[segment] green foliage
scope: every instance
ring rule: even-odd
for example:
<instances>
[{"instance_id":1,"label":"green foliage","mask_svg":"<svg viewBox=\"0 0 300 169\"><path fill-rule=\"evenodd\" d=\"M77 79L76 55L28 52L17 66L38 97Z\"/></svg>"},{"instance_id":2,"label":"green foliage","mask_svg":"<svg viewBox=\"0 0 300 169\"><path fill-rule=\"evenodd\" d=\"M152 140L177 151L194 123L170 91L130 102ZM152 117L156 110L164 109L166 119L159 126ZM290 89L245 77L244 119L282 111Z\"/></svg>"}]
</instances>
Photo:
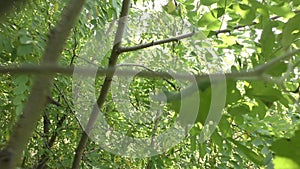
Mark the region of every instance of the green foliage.
<instances>
[{"instance_id":1,"label":"green foliage","mask_svg":"<svg viewBox=\"0 0 300 169\"><path fill-rule=\"evenodd\" d=\"M18 76L14 81L15 86L16 86L13 91L15 97L12 103L13 103L14 106L16 106L16 115L19 116L22 112L23 108L23 104L27 97L27 94L29 90L29 86L30 80L28 76Z\"/></svg>"},{"instance_id":2,"label":"green foliage","mask_svg":"<svg viewBox=\"0 0 300 169\"><path fill-rule=\"evenodd\" d=\"M288 165L284 167L286 167L290 166L292 168L296 168L300 166L300 161L298 157L300 156L299 151L294 151L300 149L299 140L300 142L300 130L296 131L294 136L290 138L282 138L278 140L277 140L273 143L271 148L274 152L276 157L274 162L275 164L275 168L282 168L282 165L286 163L288 163Z\"/></svg>"},{"instance_id":3,"label":"green foliage","mask_svg":"<svg viewBox=\"0 0 300 169\"><path fill-rule=\"evenodd\" d=\"M290 168L299 168L300 133L299 128L300 121L299 92L294 92L299 83L299 54L296 54L287 60L277 62L260 77L241 77L226 80L226 101L219 124L207 140L202 141L209 129L210 122L206 123L207 117L212 104L212 83L208 80L202 80L195 84L184 81L134 77L127 86L128 92L124 94L121 83L109 93L102 110L109 125L114 129L132 137L143 138L151 138L164 132L178 121L185 123L190 122L189 116L194 116L195 124L191 124L191 130L186 131L187 136L181 143L161 154L151 157L136 159L118 156L99 147L97 142L89 141L85 148L81 167L86 168L272 168L273 164L275 169ZM195 30L203 30L203 34L197 34L193 37L137 51L128 52L120 56L118 63L128 64L136 70L149 70L157 72L167 71L180 73L184 72L201 75L220 72L218 68L227 73L242 73L253 70L256 66L266 64L271 60L300 47L300 29L299 0L282 1L230 0L169 0L164 4L151 0L135 0L132 6L124 39L123 46L133 46L165 39ZM72 103L72 77L59 74L55 76L51 97L62 105L58 106L48 104L42 118L39 122L24 154L22 168L34 168L46 155L47 159L46 168L70 168L73 161L75 149L81 137L83 124L79 124L77 117L81 112L74 112L75 107ZM49 34L59 19L65 2L57 0L38 1L29 2L22 10L13 12L0 25L0 58L1 66L31 64L39 64L43 55ZM111 21L118 18L121 8L121 1L113 0L100 1L92 0L87 3L63 50L60 65L67 66L85 63L96 63L100 67L107 67L110 52L103 54L103 60L93 60L92 56L82 58L81 53L94 35L101 36L97 31L110 26ZM15 122L21 115L33 81L34 75L22 75L2 74L0 78L0 108L1 112L0 121L1 132L0 137L0 148L4 147L8 140ZM98 95L104 80L101 76L95 80L96 88L96 95ZM181 112L183 102L189 109L185 112ZM210 48L215 52L216 57L208 52ZM112 25L111 35L115 33L115 25ZM196 115L192 114L193 109L198 110ZM125 95L120 101L115 98ZM192 29L186 29L187 25L192 25ZM194 97L200 98L196 104ZM193 90L196 84L198 90ZM150 12L147 16L142 14ZM114 77L113 82L117 81Z\"/></svg>"},{"instance_id":4,"label":"green foliage","mask_svg":"<svg viewBox=\"0 0 300 169\"><path fill-rule=\"evenodd\" d=\"M289 47L294 40L298 38L300 34L299 27L296 26L297 22L298 24L300 20L300 14L297 14L286 23L283 28L282 39L281 43L283 47Z\"/></svg>"},{"instance_id":5,"label":"green foliage","mask_svg":"<svg viewBox=\"0 0 300 169\"><path fill-rule=\"evenodd\" d=\"M203 5L209 6L219 1L217 0L202 0L199 2Z\"/></svg>"},{"instance_id":6,"label":"green foliage","mask_svg":"<svg viewBox=\"0 0 300 169\"><path fill-rule=\"evenodd\" d=\"M273 85L268 83L262 82L254 82L250 83L251 87L246 90L246 95L251 98L259 99L260 100L265 104L271 106L273 102L274 102L282 98L281 92L277 89L272 86Z\"/></svg>"},{"instance_id":7,"label":"green foliage","mask_svg":"<svg viewBox=\"0 0 300 169\"><path fill-rule=\"evenodd\" d=\"M256 164L261 165L263 165L264 164L262 156L263 155L259 155L251 149L234 140L231 140L237 147L239 151L240 151L250 160Z\"/></svg>"}]
</instances>

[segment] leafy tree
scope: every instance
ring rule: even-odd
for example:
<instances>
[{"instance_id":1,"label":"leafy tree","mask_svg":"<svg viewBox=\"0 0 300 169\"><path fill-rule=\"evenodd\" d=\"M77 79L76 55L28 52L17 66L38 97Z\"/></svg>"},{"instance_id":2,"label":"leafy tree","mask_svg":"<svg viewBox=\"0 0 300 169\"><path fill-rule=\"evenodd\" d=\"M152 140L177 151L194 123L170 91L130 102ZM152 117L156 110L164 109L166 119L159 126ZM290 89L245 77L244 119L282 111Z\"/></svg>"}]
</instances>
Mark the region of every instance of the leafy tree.
<instances>
[{"instance_id":1,"label":"leafy tree","mask_svg":"<svg viewBox=\"0 0 300 169\"><path fill-rule=\"evenodd\" d=\"M67 2L55 0L33 0L28 2L10 1L0 3L0 43L1 103L0 168L179 168L300 168L299 151L299 86L299 48L300 24L299 0L284 1L228 0L179 0L157 1L151 0L95 1L71 0Z\"/></svg>"}]
</instances>

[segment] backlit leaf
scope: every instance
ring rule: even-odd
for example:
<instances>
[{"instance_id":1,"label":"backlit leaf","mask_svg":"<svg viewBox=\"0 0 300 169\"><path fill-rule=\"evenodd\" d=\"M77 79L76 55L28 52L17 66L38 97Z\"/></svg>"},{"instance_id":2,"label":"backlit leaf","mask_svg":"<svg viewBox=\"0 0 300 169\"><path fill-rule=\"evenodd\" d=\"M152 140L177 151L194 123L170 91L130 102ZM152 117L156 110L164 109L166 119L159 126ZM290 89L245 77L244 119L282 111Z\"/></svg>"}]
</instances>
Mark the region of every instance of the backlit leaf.
<instances>
[{"instance_id":1,"label":"backlit leaf","mask_svg":"<svg viewBox=\"0 0 300 169\"><path fill-rule=\"evenodd\" d=\"M275 153L275 157L283 157L291 160L298 164L300 166L300 145L300 130L296 131L294 136L292 138L286 139L288 138L283 138L278 140L273 143L271 148Z\"/></svg>"},{"instance_id":2,"label":"backlit leaf","mask_svg":"<svg viewBox=\"0 0 300 169\"><path fill-rule=\"evenodd\" d=\"M281 43L283 47L289 47L292 42L298 37L299 37L300 33L299 30L300 32L299 22L300 24L300 14L298 14L293 17L294 18L289 19L289 20L284 26L282 35L282 39Z\"/></svg>"}]
</instances>

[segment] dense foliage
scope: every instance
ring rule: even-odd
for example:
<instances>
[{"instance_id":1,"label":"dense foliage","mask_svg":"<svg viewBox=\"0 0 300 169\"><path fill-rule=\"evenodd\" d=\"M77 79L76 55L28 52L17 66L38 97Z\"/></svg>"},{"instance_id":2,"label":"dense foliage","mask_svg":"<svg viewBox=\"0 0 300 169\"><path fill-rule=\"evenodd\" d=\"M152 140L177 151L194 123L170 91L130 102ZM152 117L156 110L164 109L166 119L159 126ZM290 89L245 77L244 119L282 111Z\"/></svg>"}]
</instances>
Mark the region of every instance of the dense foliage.
<instances>
[{"instance_id":1,"label":"dense foliage","mask_svg":"<svg viewBox=\"0 0 300 169\"><path fill-rule=\"evenodd\" d=\"M119 56L116 66L125 71L129 69L149 73L142 75L136 75L130 79L127 75L114 77L112 86L100 111L105 114L105 119L112 128L134 138L153 138L173 126L180 113L180 106L187 102L191 108L195 104L200 104L195 122L182 141L164 152L151 157L135 158L125 157L115 154L100 146L99 142L91 139L84 143L80 163L80 168L275 168L300 168L300 116L299 99L300 23L299 0L282 1L276 0L170 0L166 1L152 0L134 0L130 7L129 17L122 43L123 48L149 43L149 47L126 51ZM62 12L68 2L56 0L32 0L25 5L16 7L1 17L0 32L0 68L1 76L0 89L0 124L1 128L0 141L0 148L4 149L11 138L17 121L22 118L23 111L38 73L29 69L18 71L10 71L18 68L35 66L41 64L52 31L63 16ZM86 122L80 121L80 113L75 105L81 97L74 96L75 87L90 88L88 84L74 85L75 77L62 71L54 76L48 103L37 123L18 166L22 168L70 168L74 163L76 154L84 133ZM70 69L74 66L91 65L101 68L107 67L114 52L112 47L118 24L117 20L122 9L122 1L112 0L89 0L85 4L65 44L59 60L59 65ZM205 134L208 113L218 100L213 102L213 84L207 81L207 74L216 74L222 72L227 76L225 87L219 93L225 92L226 96L221 118L216 129ZM191 83L182 77L180 81L160 76L165 72L174 72L180 75L196 75L199 89L196 93L199 103L194 103L189 97L177 96L183 91L188 91ZM96 88L92 91L97 98L105 81L102 74L90 82ZM189 33L190 32L202 32L192 36L155 45L156 42ZM166 104L152 100L156 94L165 94ZM111 28L111 33L106 38L102 31ZM97 41L102 41L98 47ZM187 110L186 115L193 110ZM167 141L172 142L171 136ZM135 150L128 145L128 149ZM206 81L201 81L202 76Z\"/></svg>"}]
</instances>

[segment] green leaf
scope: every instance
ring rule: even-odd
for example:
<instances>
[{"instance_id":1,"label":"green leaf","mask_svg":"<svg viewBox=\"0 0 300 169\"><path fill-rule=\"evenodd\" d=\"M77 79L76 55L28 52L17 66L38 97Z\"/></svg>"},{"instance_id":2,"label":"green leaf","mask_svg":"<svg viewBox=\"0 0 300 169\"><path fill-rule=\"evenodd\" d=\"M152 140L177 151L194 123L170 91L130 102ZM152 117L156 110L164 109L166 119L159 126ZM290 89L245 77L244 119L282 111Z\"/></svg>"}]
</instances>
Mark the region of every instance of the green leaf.
<instances>
[{"instance_id":1,"label":"green leaf","mask_svg":"<svg viewBox=\"0 0 300 169\"><path fill-rule=\"evenodd\" d=\"M208 12L206 13L198 20L198 24L197 24L199 27L203 27L208 29L209 30L218 30L220 28L221 22L213 16L212 12Z\"/></svg>"},{"instance_id":2,"label":"green leaf","mask_svg":"<svg viewBox=\"0 0 300 169\"><path fill-rule=\"evenodd\" d=\"M93 25L96 26L97 24L97 20L95 19L93 19L89 22Z\"/></svg>"},{"instance_id":3,"label":"green leaf","mask_svg":"<svg viewBox=\"0 0 300 169\"><path fill-rule=\"evenodd\" d=\"M299 33L300 29L299 25L300 21L300 14L297 14L286 23L283 28L282 39L281 43L284 48L289 47L294 40L298 37L299 37Z\"/></svg>"},{"instance_id":4,"label":"green leaf","mask_svg":"<svg viewBox=\"0 0 300 169\"><path fill-rule=\"evenodd\" d=\"M167 8L167 12L170 13L174 12L176 9L176 7L173 1L174 0L168 0Z\"/></svg>"},{"instance_id":5,"label":"green leaf","mask_svg":"<svg viewBox=\"0 0 300 169\"><path fill-rule=\"evenodd\" d=\"M198 112L197 119L196 117L196 122L201 122L203 125L205 121L209 111L211 100L211 93L210 82L208 81L202 81L197 84L197 86L199 90L197 95L197 93L193 87L189 87L183 91L181 92L175 93L163 92L166 97L167 101L169 104L169 108L177 113L183 113L181 114L183 115L179 116L179 120L184 123L187 123L193 114L196 110L195 109L197 105ZM185 108L190 107L190 110L183 110L186 112L181 112L183 111L181 106L183 103ZM195 103L195 98L200 98L200 104ZM159 100L159 95L158 98L152 98L155 100ZM185 93L181 96L182 94L180 93Z\"/></svg>"},{"instance_id":6,"label":"green leaf","mask_svg":"<svg viewBox=\"0 0 300 169\"><path fill-rule=\"evenodd\" d=\"M247 158L253 162L258 165L263 165L264 163L263 159L261 155L259 155L251 149L240 143L239 142L232 139L229 140L234 143L237 147L237 149L241 151Z\"/></svg>"},{"instance_id":7,"label":"green leaf","mask_svg":"<svg viewBox=\"0 0 300 169\"><path fill-rule=\"evenodd\" d=\"M274 88L273 84L268 83L264 82L251 82L251 88L246 89L246 94L248 97L253 98L259 99L264 102L267 106L269 106L275 101L279 100L282 96L281 92L278 89Z\"/></svg>"},{"instance_id":8,"label":"green leaf","mask_svg":"<svg viewBox=\"0 0 300 169\"><path fill-rule=\"evenodd\" d=\"M257 101L257 105L253 106L251 113L251 114L256 115L258 115L259 119L263 119L265 116L268 109L264 103L262 101L258 100Z\"/></svg>"},{"instance_id":9,"label":"green leaf","mask_svg":"<svg viewBox=\"0 0 300 169\"><path fill-rule=\"evenodd\" d=\"M19 104L18 106L17 104L16 111L16 115L19 116L21 115L23 111L23 106L24 108L23 104Z\"/></svg>"},{"instance_id":10,"label":"green leaf","mask_svg":"<svg viewBox=\"0 0 300 169\"><path fill-rule=\"evenodd\" d=\"M198 114L197 119L196 121L202 123L200 124L204 124L206 120L210 107L211 101L211 88L208 89L204 91L200 91L199 94L200 98L200 102Z\"/></svg>"},{"instance_id":11,"label":"green leaf","mask_svg":"<svg viewBox=\"0 0 300 169\"><path fill-rule=\"evenodd\" d=\"M225 8L217 8L217 18L218 18L224 15L225 13Z\"/></svg>"},{"instance_id":12,"label":"green leaf","mask_svg":"<svg viewBox=\"0 0 300 169\"><path fill-rule=\"evenodd\" d=\"M288 17L294 15L294 14L291 10L291 8L287 5L271 5L269 9L274 13L279 16L286 17Z\"/></svg>"},{"instance_id":13,"label":"green leaf","mask_svg":"<svg viewBox=\"0 0 300 169\"><path fill-rule=\"evenodd\" d=\"M221 22L220 21L216 19L215 21L210 23L211 24L208 24L206 28L208 29L206 30L213 30L211 31L218 30L220 28L221 24Z\"/></svg>"},{"instance_id":14,"label":"green leaf","mask_svg":"<svg viewBox=\"0 0 300 169\"><path fill-rule=\"evenodd\" d=\"M18 35L21 36L27 36L31 34L27 31L28 30L23 29L21 29L18 31Z\"/></svg>"},{"instance_id":15,"label":"green leaf","mask_svg":"<svg viewBox=\"0 0 300 169\"><path fill-rule=\"evenodd\" d=\"M288 68L288 65L286 63L282 62L278 63L270 68L266 73L272 76L282 76L282 74L286 72Z\"/></svg>"},{"instance_id":16,"label":"green leaf","mask_svg":"<svg viewBox=\"0 0 300 169\"><path fill-rule=\"evenodd\" d=\"M200 0L200 4L202 5L209 6L219 1L220 0Z\"/></svg>"},{"instance_id":17,"label":"green leaf","mask_svg":"<svg viewBox=\"0 0 300 169\"><path fill-rule=\"evenodd\" d=\"M32 37L26 36L21 36L19 40L21 44L28 45L28 44L32 44L34 41L33 42Z\"/></svg>"},{"instance_id":18,"label":"green leaf","mask_svg":"<svg viewBox=\"0 0 300 169\"><path fill-rule=\"evenodd\" d=\"M241 166L236 162L232 160L229 160L229 163L235 168L241 168ZM225 166L223 167L221 168L228 168Z\"/></svg>"},{"instance_id":19,"label":"green leaf","mask_svg":"<svg viewBox=\"0 0 300 169\"><path fill-rule=\"evenodd\" d=\"M255 19L256 15L256 9L254 8L252 8L246 5L242 5L242 7L240 4L240 8L244 11L241 12L242 16L241 20L240 20L239 24L244 25L252 24L254 19Z\"/></svg>"},{"instance_id":20,"label":"green leaf","mask_svg":"<svg viewBox=\"0 0 300 169\"><path fill-rule=\"evenodd\" d=\"M21 75L23 76L19 76L15 78L14 82L17 84L24 84L28 82L29 81L29 77L25 75Z\"/></svg>"},{"instance_id":21,"label":"green leaf","mask_svg":"<svg viewBox=\"0 0 300 169\"><path fill-rule=\"evenodd\" d=\"M272 29L273 27L273 26L272 22L268 22L270 23L266 23L263 29L263 30L260 41L262 49L262 55L266 58L268 58L272 53L275 43L275 35Z\"/></svg>"},{"instance_id":22,"label":"green leaf","mask_svg":"<svg viewBox=\"0 0 300 169\"><path fill-rule=\"evenodd\" d=\"M180 14L181 6L176 6L174 2L172 1L174 0L169 0L167 4L163 6L162 5L163 10L167 12L169 14L175 16L179 16Z\"/></svg>"},{"instance_id":23,"label":"green leaf","mask_svg":"<svg viewBox=\"0 0 300 169\"><path fill-rule=\"evenodd\" d=\"M193 20L197 15L197 12L193 11L189 11L188 10L187 15L189 18L189 19Z\"/></svg>"},{"instance_id":24,"label":"green leaf","mask_svg":"<svg viewBox=\"0 0 300 169\"><path fill-rule=\"evenodd\" d=\"M262 3L255 0L248 0L249 4L250 2L252 7L261 9L268 10L268 8L263 4Z\"/></svg>"},{"instance_id":25,"label":"green leaf","mask_svg":"<svg viewBox=\"0 0 300 169\"><path fill-rule=\"evenodd\" d=\"M186 4L193 4L194 2L194 0L187 0L183 3Z\"/></svg>"},{"instance_id":26,"label":"green leaf","mask_svg":"<svg viewBox=\"0 0 300 169\"><path fill-rule=\"evenodd\" d=\"M211 136L211 140L217 145L220 147L223 147L223 139L219 133L218 132L214 132Z\"/></svg>"},{"instance_id":27,"label":"green leaf","mask_svg":"<svg viewBox=\"0 0 300 169\"><path fill-rule=\"evenodd\" d=\"M227 89L226 104L230 104L236 102L240 99L241 99L241 95L240 91L236 88L236 82L231 81L227 81Z\"/></svg>"},{"instance_id":28,"label":"green leaf","mask_svg":"<svg viewBox=\"0 0 300 169\"><path fill-rule=\"evenodd\" d=\"M219 36L222 38L223 45L230 46L231 46L237 43L237 37L233 36L223 35Z\"/></svg>"},{"instance_id":29,"label":"green leaf","mask_svg":"<svg viewBox=\"0 0 300 169\"><path fill-rule=\"evenodd\" d=\"M295 6L299 6L300 4L300 0L293 0L294 7Z\"/></svg>"},{"instance_id":30,"label":"green leaf","mask_svg":"<svg viewBox=\"0 0 300 169\"><path fill-rule=\"evenodd\" d=\"M118 11L119 6L116 0L110 0L110 3L115 10Z\"/></svg>"},{"instance_id":31,"label":"green leaf","mask_svg":"<svg viewBox=\"0 0 300 169\"><path fill-rule=\"evenodd\" d=\"M285 138L280 139L276 141L272 144L271 148L274 152L276 157L284 157L293 161L299 165L300 165L300 144L300 130L296 131L294 136L293 137L289 139Z\"/></svg>"},{"instance_id":32,"label":"green leaf","mask_svg":"<svg viewBox=\"0 0 300 169\"><path fill-rule=\"evenodd\" d=\"M250 112L250 109L248 105L244 104L239 104L235 105L229 108L228 111L232 116L241 116Z\"/></svg>"},{"instance_id":33,"label":"green leaf","mask_svg":"<svg viewBox=\"0 0 300 169\"><path fill-rule=\"evenodd\" d=\"M250 10L252 8L250 6L243 4L239 4L240 9L245 10Z\"/></svg>"},{"instance_id":34,"label":"green leaf","mask_svg":"<svg viewBox=\"0 0 300 169\"><path fill-rule=\"evenodd\" d=\"M217 5L218 3L218 7L227 7L231 6L231 5L233 2L233 0L218 0Z\"/></svg>"},{"instance_id":35,"label":"green leaf","mask_svg":"<svg viewBox=\"0 0 300 169\"><path fill-rule=\"evenodd\" d=\"M274 169L300 169L300 165L299 165L294 161L289 158L282 157L278 156L276 156L273 161L274 167Z\"/></svg>"},{"instance_id":36,"label":"green leaf","mask_svg":"<svg viewBox=\"0 0 300 169\"><path fill-rule=\"evenodd\" d=\"M245 122L244 121L243 115L248 114L250 113L250 109L248 105L244 104L238 104L231 107L228 109L228 113L231 114L236 124L241 125Z\"/></svg>"},{"instance_id":37,"label":"green leaf","mask_svg":"<svg viewBox=\"0 0 300 169\"><path fill-rule=\"evenodd\" d=\"M188 5L186 5L186 9L189 11L196 9L194 8L196 7L192 4Z\"/></svg>"},{"instance_id":38,"label":"green leaf","mask_svg":"<svg viewBox=\"0 0 300 169\"><path fill-rule=\"evenodd\" d=\"M196 136L191 136L190 139L191 144L190 142L191 146L190 149L193 153L196 149L196 144L197 146L196 140L197 142Z\"/></svg>"},{"instance_id":39,"label":"green leaf","mask_svg":"<svg viewBox=\"0 0 300 169\"><path fill-rule=\"evenodd\" d=\"M219 125L219 129L221 132L223 137L228 138L232 137L233 131L229 122L225 116L223 116L220 121L218 127Z\"/></svg>"},{"instance_id":40,"label":"green leaf","mask_svg":"<svg viewBox=\"0 0 300 169\"><path fill-rule=\"evenodd\" d=\"M0 50L3 51L12 52L13 49L11 44L11 40L9 38L5 37L5 35L0 34Z\"/></svg>"},{"instance_id":41,"label":"green leaf","mask_svg":"<svg viewBox=\"0 0 300 169\"><path fill-rule=\"evenodd\" d=\"M22 102L26 99L26 95L18 95L14 98L13 103L13 104L18 106L19 105L24 103Z\"/></svg>"},{"instance_id":42,"label":"green leaf","mask_svg":"<svg viewBox=\"0 0 300 169\"><path fill-rule=\"evenodd\" d=\"M17 54L18 56L22 56L30 54L32 51L33 50L32 45L22 45L18 46L17 50Z\"/></svg>"},{"instance_id":43,"label":"green leaf","mask_svg":"<svg viewBox=\"0 0 300 169\"><path fill-rule=\"evenodd\" d=\"M206 154L206 147L207 147L204 143L200 143L198 144L199 150L198 150L200 154L201 159L202 157L203 159Z\"/></svg>"},{"instance_id":44,"label":"green leaf","mask_svg":"<svg viewBox=\"0 0 300 169\"><path fill-rule=\"evenodd\" d=\"M197 123L197 125L195 125L195 126L191 128L190 133L192 136L199 135L201 134L201 124Z\"/></svg>"},{"instance_id":45,"label":"green leaf","mask_svg":"<svg viewBox=\"0 0 300 169\"><path fill-rule=\"evenodd\" d=\"M197 116L197 113L198 107L201 107L201 102L200 105L196 103L199 98L199 96L197 92L194 93L186 97L183 97L178 104L178 101L172 103L174 107L175 106L177 106L173 104L176 104L180 106L178 107L177 108L177 112L180 113L178 118L178 122L179 120L181 124L192 124L196 121L194 121ZM199 111L198 114L200 113Z\"/></svg>"},{"instance_id":46,"label":"green leaf","mask_svg":"<svg viewBox=\"0 0 300 169\"><path fill-rule=\"evenodd\" d=\"M197 85L197 87L200 91L204 91L210 87L210 81L208 80L204 80L206 81L200 81L196 83L198 84L193 84L180 92L173 92L163 91L164 94L162 95L165 95L168 102L170 103L176 101L180 101L182 96L182 93L184 93L183 96L183 98L189 96L190 96L196 92L195 89L195 85ZM155 100L160 100L160 93L158 96L152 98Z\"/></svg>"},{"instance_id":47,"label":"green leaf","mask_svg":"<svg viewBox=\"0 0 300 169\"><path fill-rule=\"evenodd\" d=\"M13 91L14 91L14 94L19 95L19 94L23 94L28 88L25 84L21 84L17 86L16 86Z\"/></svg>"}]
</instances>

